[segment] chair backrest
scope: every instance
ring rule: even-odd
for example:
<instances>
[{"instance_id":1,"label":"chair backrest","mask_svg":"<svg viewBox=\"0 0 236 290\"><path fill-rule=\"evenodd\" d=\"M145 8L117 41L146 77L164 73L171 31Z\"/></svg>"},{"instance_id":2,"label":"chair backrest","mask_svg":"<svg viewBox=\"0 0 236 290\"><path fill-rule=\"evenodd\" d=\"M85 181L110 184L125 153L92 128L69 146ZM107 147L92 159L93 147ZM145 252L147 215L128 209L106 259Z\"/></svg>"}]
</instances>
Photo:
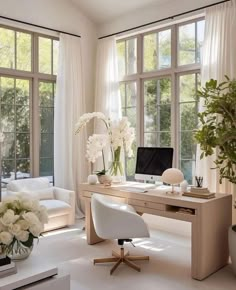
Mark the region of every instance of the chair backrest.
<instances>
[{"instance_id":1,"label":"chair backrest","mask_svg":"<svg viewBox=\"0 0 236 290\"><path fill-rule=\"evenodd\" d=\"M26 191L33 190L31 191L38 190L48 188L50 185L49 181L47 178L43 177L39 177L35 178L31 178L21 179L10 181L7 185L7 190L10 191L17 192L22 191Z\"/></svg>"},{"instance_id":2,"label":"chair backrest","mask_svg":"<svg viewBox=\"0 0 236 290\"><path fill-rule=\"evenodd\" d=\"M103 195L94 193L91 199L91 204L92 216L95 230L98 236L105 239L122 239L144 237L149 237L149 232L147 226L142 218L136 212L133 207L127 204L115 201L111 198L107 197Z\"/></svg>"}]
</instances>

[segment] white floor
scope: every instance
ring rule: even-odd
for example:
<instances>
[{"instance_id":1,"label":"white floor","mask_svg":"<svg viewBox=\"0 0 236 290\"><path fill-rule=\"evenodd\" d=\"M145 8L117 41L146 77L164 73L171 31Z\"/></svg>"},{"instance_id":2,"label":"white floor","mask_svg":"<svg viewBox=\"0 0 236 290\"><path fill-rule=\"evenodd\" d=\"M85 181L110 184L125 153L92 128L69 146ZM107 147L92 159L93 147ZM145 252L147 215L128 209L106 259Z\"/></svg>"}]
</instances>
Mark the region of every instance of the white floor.
<instances>
[{"instance_id":1,"label":"white floor","mask_svg":"<svg viewBox=\"0 0 236 290\"><path fill-rule=\"evenodd\" d=\"M134 240L135 248L130 244L126 244L126 248L133 254L150 255L150 262L144 261L138 262L142 269L140 273L137 272L125 265L121 265L111 277L109 273L112 264L107 264L93 265L93 258L105 257L110 256L112 248L116 247L116 241L107 241L91 246L87 245L86 241L85 232L81 230L83 226L83 222L79 222L75 227L63 229L46 234L35 246L29 259L34 259L36 264L42 262L58 266L60 272L71 274L71 290L93 290L97 289L118 290L122 289L137 290L171 289L188 290L192 289L211 290L236 290L236 277L232 274L231 264L225 267L203 281L199 281L191 279L190 269L191 261L191 253L190 238L168 233L151 228L151 239Z\"/></svg>"}]
</instances>

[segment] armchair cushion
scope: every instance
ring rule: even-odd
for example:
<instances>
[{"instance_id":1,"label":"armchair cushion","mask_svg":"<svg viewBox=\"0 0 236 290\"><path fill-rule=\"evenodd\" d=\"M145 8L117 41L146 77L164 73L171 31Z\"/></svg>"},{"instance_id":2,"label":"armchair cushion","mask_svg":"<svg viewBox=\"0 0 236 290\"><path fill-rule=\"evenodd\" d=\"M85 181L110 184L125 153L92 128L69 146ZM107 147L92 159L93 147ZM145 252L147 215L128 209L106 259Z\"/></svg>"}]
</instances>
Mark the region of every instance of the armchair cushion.
<instances>
[{"instance_id":1,"label":"armchair cushion","mask_svg":"<svg viewBox=\"0 0 236 290\"><path fill-rule=\"evenodd\" d=\"M47 208L48 214L49 217L53 217L62 215L66 215L70 214L71 208L72 207L68 204L60 200L50 199L52 200L42 200L41 199L40 204L45 206Z\"/></svg>"},{"instance_id":2,"label":"armchair cushion","mask_svg":"<svg viewBox=\"0 0 236 290\"><path fill-rule=\"evenodd\" d=\"M25 193L32 197L33 198L35 198L41 200L50 200L55 198L54 196L54 192L53 187L48 187L46 188L45 188L37 190L31 191L33 190L28 190L23 193Z\"/></svg>"},{"instance_id":3,"label":"armchair cushion","mask_svg":"<svg viewBox=\"0 0 236 290\"><path fill-rule=\"evenodd\" d=\"M30 191L38 190L50 187L49 180L46 178L41 177L37 178L19 179L11 181L7 186L7 190L15 192Z\"/></svg>"}]
</instances>

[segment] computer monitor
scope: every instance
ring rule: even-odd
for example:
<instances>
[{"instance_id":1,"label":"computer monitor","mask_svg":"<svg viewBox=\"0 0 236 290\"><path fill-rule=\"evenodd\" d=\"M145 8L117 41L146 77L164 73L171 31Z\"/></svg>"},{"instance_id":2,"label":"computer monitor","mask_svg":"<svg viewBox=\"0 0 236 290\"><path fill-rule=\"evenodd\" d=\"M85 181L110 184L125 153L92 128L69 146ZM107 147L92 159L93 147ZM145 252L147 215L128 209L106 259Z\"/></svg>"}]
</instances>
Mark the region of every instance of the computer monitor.
<instances>
[{"instance_id":1,"label":"computer monitor","mask_svg":"<svg viewBox=\"0 0 236 290\"><path fill-rule=\"evenodd\" d=\"M161 147L138 147L137 152L136 166L135 175L135 179L137 180L150 181L160 181L162 173L167 169L172 167L173 155L173 148L167 147L169 148Z\"/></svg>"}]
</instances>

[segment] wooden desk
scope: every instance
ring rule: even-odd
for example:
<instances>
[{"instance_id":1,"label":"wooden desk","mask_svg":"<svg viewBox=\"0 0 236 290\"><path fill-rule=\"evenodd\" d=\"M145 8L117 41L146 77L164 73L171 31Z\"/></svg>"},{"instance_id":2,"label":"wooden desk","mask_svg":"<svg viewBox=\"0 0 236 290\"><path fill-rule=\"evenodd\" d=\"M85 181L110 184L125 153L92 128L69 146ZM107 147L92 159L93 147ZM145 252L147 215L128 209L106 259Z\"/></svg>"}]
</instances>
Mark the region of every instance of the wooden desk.
<instances>
[{"instance_id":1,"label":"wooden desk","mask_svg":"<svg viewBox=\"0 0 236 290\"><path fill-rule=\"evenodd\" d=\"M85 201L86 231L88 244L93 244L103 241L95 233L94 227L91 215L91 207L90 199L92 193L98 193L110 196L131 205L140 213L146 213L169 218L190 222L192 223L192 253L191 255L192 261L191 271L193 279L202 280L227 264L229 256L228 245L228 229L232 222L232 196L228 194L217 194L215 198L209 200L189 197L178 195L166 195L166 188L160 187L154 190L150 190L144 193L122 191L122 185L113 185L109 188L99 184L94 185L80 184L80 193ZM178 212L182 208L191 209L192 214L186 214ZM127 182L124 186L131 186L136 183Z\"/></svg>"}]
</instances>

